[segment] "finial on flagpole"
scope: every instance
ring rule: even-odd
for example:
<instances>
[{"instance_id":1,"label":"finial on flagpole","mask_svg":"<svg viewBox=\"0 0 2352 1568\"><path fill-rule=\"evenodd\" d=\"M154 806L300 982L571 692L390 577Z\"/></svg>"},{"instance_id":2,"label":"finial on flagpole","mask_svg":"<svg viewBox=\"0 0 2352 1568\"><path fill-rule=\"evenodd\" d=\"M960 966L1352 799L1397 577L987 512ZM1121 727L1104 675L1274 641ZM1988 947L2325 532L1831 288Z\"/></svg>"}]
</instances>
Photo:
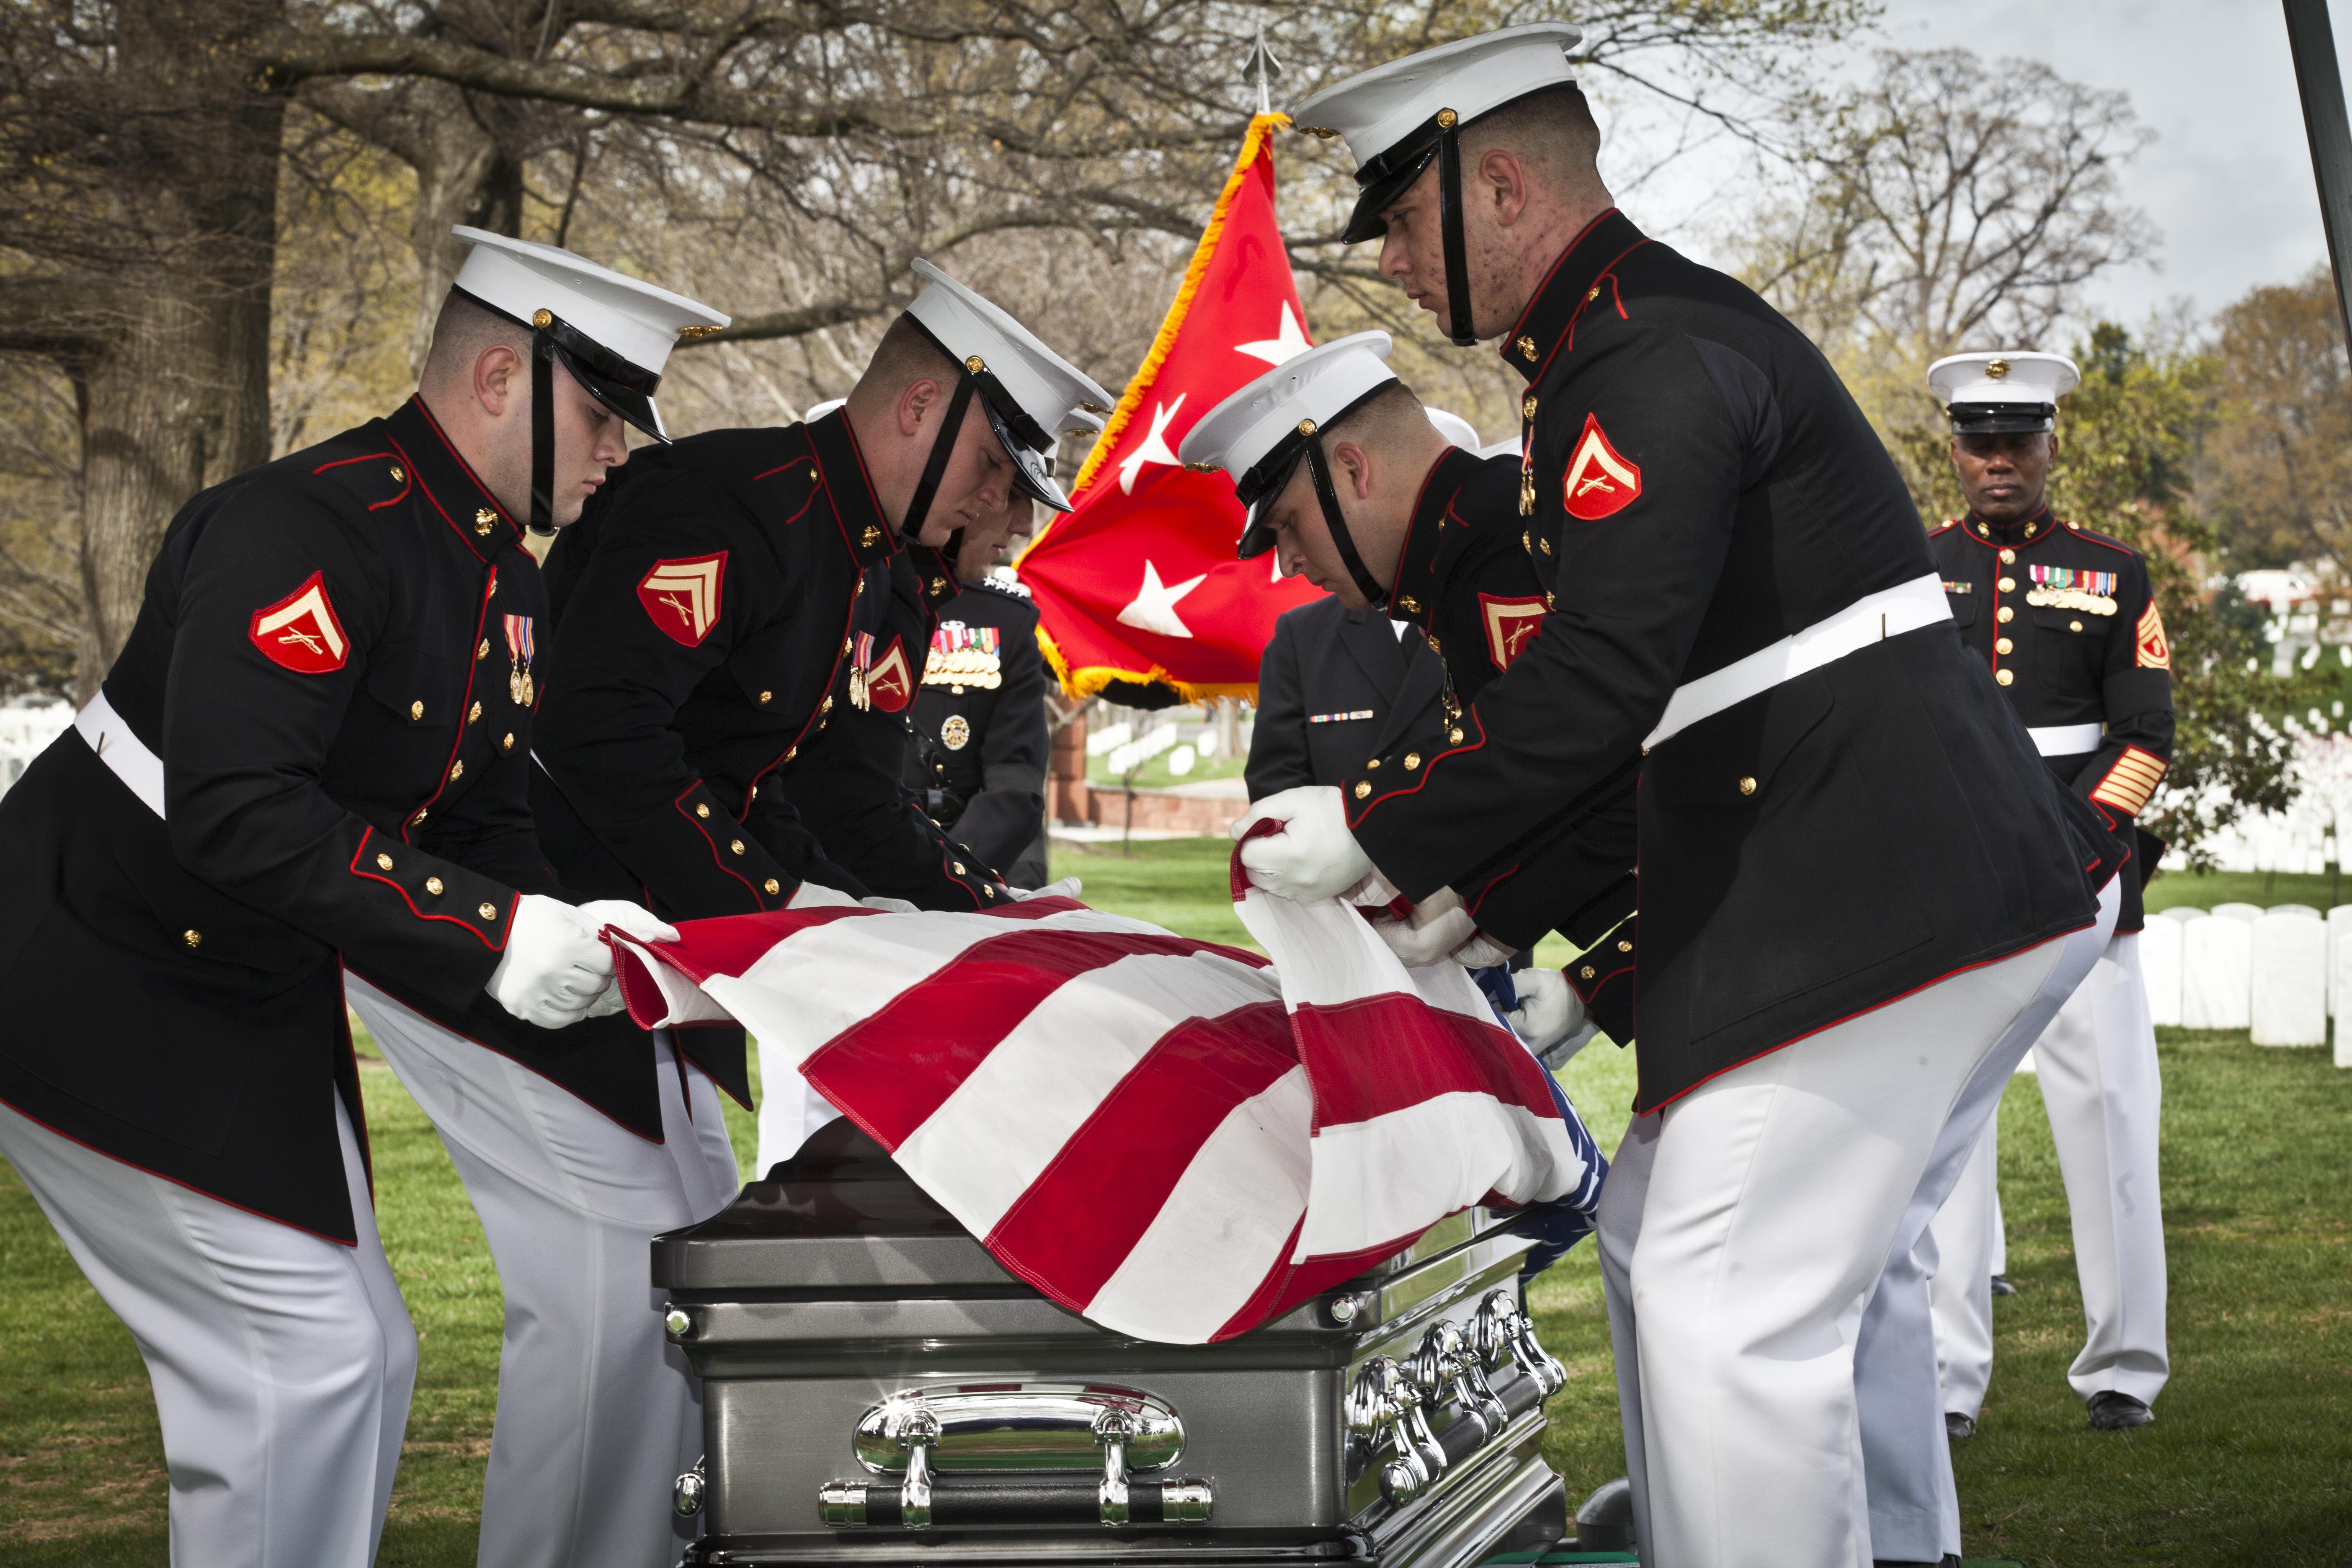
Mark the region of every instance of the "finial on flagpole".
<instances>
[{"instance_id":1,"label":"finial on flagpole","mask_svg":"<svg viewBox=\"0 0 2352 1568\"><path fill-rule=\"evenodd\" d=\"M1255 44L1241 70L1241 79L1245 85L1255 85L1258 98L1257 114L1271 114L1271 84L1284 73L1284 68L1266 44L1262 21L1258 25Z\"/></svg>"}]
</instances>

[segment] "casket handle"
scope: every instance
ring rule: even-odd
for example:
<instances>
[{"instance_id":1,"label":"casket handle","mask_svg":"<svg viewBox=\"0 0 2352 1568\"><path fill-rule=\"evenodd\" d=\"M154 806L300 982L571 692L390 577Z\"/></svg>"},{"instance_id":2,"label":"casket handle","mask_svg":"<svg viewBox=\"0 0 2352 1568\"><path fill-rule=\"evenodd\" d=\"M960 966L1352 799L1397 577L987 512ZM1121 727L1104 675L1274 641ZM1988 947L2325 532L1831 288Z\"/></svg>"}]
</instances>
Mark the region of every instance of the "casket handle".
<instances>
[{"instance_id":1,"label":"casket handle","mask_svg":"<svg viewBox=\"0 0 2352 1568\"><path fill-rule=\"evenodd\" d=\"M1568 1378L1564 1366L1541 1347L1528 1319L1507 1290L1497 1289L1486 1296L1474 1318L1472 1342L1480 1363L1489 1371L1509 1362L1536 1384L1543 1399L1563 1388Z\"/></svg>"}]
</instances>

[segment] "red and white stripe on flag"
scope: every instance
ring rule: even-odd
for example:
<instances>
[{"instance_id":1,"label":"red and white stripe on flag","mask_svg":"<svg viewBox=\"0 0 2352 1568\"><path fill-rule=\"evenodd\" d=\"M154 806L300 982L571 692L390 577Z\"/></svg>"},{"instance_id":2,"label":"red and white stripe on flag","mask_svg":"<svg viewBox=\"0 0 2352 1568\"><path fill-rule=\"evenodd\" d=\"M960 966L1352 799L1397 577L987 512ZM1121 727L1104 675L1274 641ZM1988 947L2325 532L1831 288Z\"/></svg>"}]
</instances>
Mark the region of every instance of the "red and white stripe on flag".
<instances>
[{"instance_id":1,"label":"red and white stripe on flag","mask_svg":"<svg viewBox=\"0 0 2352 1568\"><path fill-rule=\"evenodd\" d=\"M1052 897L982 912L885 913L854 906L802 909L682 923L677 944L637 944L610 931L631 1013L646 1027L733 1018L758 1035L769 1071L781 1059L877 1140L1007 1268L1058 1302L1116 1331L1162 1342L1202 1342L1237 1335L1409 1244L1433 1223L1482 1198L1520 1204L1573 1192L1585 1172L1534 1063L1457 967L1407 972L1346 905L1303 905L1246 890L1243 918L1277 963Z\"/></svg>"}]
</instances>

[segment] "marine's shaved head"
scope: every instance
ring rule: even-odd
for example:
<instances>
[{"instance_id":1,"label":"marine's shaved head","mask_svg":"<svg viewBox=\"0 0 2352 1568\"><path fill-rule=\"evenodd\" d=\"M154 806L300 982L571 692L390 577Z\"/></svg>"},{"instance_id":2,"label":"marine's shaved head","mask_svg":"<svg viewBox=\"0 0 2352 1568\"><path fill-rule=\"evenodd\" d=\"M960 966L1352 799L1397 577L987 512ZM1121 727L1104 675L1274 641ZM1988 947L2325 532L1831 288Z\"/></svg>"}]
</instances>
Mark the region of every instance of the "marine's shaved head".
<instances>
[{"instance_id":1,"label":"marine's shaved head","mask_svg":"<svg viewBox=\"0 0 2352 1568\"><path fill-rule=\"evenodd\" d=\"M506 346L527 361L532 340L530 332L454 289L446 296L436 321L431 344L419 383L432 403L434 391L470 383L476 363L483 352L494 346Z\"/></svg>"}]
</instances>

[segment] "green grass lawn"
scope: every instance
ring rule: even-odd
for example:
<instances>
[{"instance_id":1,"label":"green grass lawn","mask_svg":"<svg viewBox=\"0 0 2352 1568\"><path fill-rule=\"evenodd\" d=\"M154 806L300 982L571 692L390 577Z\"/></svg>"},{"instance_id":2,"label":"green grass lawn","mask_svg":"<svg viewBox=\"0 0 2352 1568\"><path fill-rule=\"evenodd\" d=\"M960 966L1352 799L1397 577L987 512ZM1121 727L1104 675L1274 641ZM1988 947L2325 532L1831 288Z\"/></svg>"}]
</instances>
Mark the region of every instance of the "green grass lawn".
<instances>
[{"instance_id":1,"label":"green grass lawn","mask_svg":"<svg viewBox=\"0 0 2352 1568\"><path fill-rule=\"evenodd\" d=\"M1997 1364L1979 1436L1957 1450L1968 1551L2029 1565L2347 1566L2352 1560L2352 1074L2332 1068L2326 1051L2255 1049L2245 1035L2161 1030L2167 1092L2163 1172L2170 1250L2173 1375L2155 1426L2135 1435L2091 1434L2063 1375L2083 1331L2063 1199L2034 1079L2021 1076L2002 1105L2002 1180L2015 1297L1996 1303ZM128 1335L89 1289L22 1186L0 1168L0 1568L163 1563L164 1477L147 1381ZM500 1310L495 1275L469 1205L431 1129L386 1068L363 1065L386 1246L422 1337L418 1388L382 1563L468 1565L493 1406ZM1594 1254L1586 1242L1534 1287L1532 1302L1543 1339L1574 1374L1553 1405L1549 1456L1577 1497L1623 1470L1607 1329ZM1084 877L1089 901L1216 941L1247 942L1225 896L1223 842L1173 840L1118 847L1054 846L1054 874ZM1621 1137L1633 1091L1632 1054L1596 1042L1562 1076L1606 1149ZM2204 878L2168 874L2152 890L2151 903L2326 902L2327 878ZM751 1119L730 1113L739 1152L749 1164Z\"/></svg>"}]
</instances>

